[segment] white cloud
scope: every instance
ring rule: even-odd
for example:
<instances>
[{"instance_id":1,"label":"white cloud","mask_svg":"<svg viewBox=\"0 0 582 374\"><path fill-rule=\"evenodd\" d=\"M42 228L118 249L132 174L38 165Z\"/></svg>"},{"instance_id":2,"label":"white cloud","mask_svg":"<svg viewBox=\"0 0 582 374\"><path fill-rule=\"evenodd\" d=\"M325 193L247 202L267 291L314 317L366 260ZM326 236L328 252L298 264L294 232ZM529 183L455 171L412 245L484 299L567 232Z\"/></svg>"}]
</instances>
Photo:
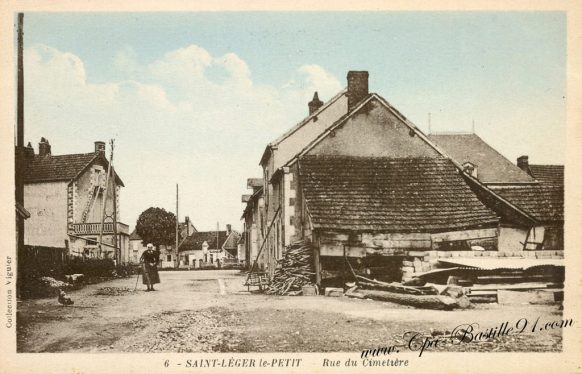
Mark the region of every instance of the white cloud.
<instances>
[{"instance_id":1,"label":"white cloud","mask_svg":"<svg viewBox=\"0 0 582 374\"><path fill-rule=\"evenodd\" d=\"M84 63L78 56L43 45L35 45L25 50L25 138L35 143L43 136L49 138L54 154L92 151L92 141L116 138L115 165L126 185L121 200L122 220L133 226L139 213L150 206L161 206L174 211L175 182L181 183L181 216L188 214L200 228L214 228L216 222L238 224L241 210L240 195L245 192L247 177L260 176L261 172L257 165L265 144L291 126L307 113L307 104L316 89L324 101L343 87L336 78L317 65L301 65L283 88L255 84L248 64L233 52L214 57L202 47L193 45L169 52L149 64L141 64L135 52L129 48L116 54L114 65L122 79L103 83L88 82Z\"/></svg>"}]
</instances>

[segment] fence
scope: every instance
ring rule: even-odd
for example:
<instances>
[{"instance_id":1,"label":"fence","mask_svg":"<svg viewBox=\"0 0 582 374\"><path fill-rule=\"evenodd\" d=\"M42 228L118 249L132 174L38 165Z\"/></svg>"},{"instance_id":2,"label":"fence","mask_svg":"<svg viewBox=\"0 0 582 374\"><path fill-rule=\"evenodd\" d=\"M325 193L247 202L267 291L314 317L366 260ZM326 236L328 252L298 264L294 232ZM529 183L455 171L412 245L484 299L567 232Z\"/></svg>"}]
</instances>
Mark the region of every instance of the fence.
<instances>
[{"instance_id":1,"label":"fence","mask_svg":"<svg viewBox=\"0 0 582 374\"><path fill-rule=\"evenodd\" d=\"M59 277L64 274L65 266L67 263L67 249L65 248L38 246L31 246L25 245L24 247L19 249L18 258L18 272L23 275L46 276Z\"/></svg>"},{"instance_id":2,"label":"fence","mask_svg":"<svg viewBox=\"0 0 582 374\"><path fill-rule=\"evenodd\" d=\"M86 258L78 256L70 256L66 248L35 246L28 246L26 245L18 250L18 280L17 284L19 296L27 297L32 296L42 296L42 292L43 285L40 278L46 276L59 280L65 280L65 274L84 274L86 282L92 279L107 278L113 277L117 273L124 275L132 274L135 271L130 267L125 267L121 266L116 269L113 259L106 259Z\"/></svg>"}]
</instances>

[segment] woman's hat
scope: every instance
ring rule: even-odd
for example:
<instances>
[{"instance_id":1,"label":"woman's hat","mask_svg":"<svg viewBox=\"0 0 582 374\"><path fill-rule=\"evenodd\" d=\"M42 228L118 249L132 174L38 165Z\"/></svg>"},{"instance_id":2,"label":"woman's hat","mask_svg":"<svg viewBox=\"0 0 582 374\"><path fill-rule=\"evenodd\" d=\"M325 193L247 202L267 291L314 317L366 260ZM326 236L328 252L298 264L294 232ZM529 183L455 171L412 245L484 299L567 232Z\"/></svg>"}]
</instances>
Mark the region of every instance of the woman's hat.
<instances>
[{"instance_id":1,"label":"woman's hat","mask_svg":"<svg viewBox=\"0 0 582 374\"><path fill-rule=\"evenodd\" d=\"M147 248L153 248L153 244L152 243L148 243L147 246Z\"/></svg>"}]
</instances>

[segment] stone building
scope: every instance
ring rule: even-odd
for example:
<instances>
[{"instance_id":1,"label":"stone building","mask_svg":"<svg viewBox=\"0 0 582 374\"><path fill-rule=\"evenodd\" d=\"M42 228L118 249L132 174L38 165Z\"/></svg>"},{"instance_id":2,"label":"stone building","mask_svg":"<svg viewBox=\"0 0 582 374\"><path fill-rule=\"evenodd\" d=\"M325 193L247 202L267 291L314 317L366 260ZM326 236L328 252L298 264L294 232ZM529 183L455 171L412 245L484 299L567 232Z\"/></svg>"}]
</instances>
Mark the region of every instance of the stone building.
<instances>
[{"instance_id":1,"label":"stone building","mask_svg":"<svg viewBox=\"0 0 582 374\"><path fill-rule=\"evenodd\" d=\"M205 268L212 267L219 268L226 264L232 264L236 262L238 247L238 242L240 238L240 234L232 229L230 224L226 224L226 230L210 231L199 231L195 232L186 238L179 246L179 267L192 268Z\"/></svg>"},{"instance_id":2,"label":"stone building","mask_svg":"<svg viewBox=\"0 0 582 374\"><path fill-rule=\"evenodd\" d=\"M522 236L500 235L500 230L518 228L522 234L544 225L535 215L495 191L492 184L498 173L518 184L536 185L536 180L505 159L451 157L445 149L424 133L380 95L368 92L368 73L363 71L349 71L346 88L324 104L316 94L308 105L309 115L282 136L267 145L260 162L263 169L263 209L247 203L244 217L263 214L263 253L256 259L272 275L278 259L282 258L285 247L298 240L307 240L313 244L318 284L325 277L332 278L345 267L345 258L353 260L355 266L371 269L377 267L390 268L394 280L408 279L415 273L426 271L436 265L439 257L462 256L472 257L478 254L498 255L500 243L512 242L502 255L523 255L524 248L514 248Z\"/></svg>"}]
</instances>

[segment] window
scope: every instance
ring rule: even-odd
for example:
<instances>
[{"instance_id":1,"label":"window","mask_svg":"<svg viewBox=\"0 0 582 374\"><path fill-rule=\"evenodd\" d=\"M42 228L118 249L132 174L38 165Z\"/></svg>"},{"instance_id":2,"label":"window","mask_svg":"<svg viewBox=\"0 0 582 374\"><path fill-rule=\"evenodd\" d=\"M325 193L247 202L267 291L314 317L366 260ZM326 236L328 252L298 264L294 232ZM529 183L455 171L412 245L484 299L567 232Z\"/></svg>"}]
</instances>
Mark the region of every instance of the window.
<instances>
[{"instance_id":1,"label":"window","mask_svg":"<svg viewBox=\"0 0 582 374\"><path fill-rule=\"evenodd\" d=\"M166 261L169 262L173 261L172 260L172 255L170 254L171 255L167 255Z\"/></svg>"},{"instance_id":2,"label":"window","mask_svg":"<svg viewBox=\"0 0 582 374\"><path fill-rule=\"evenodd\" d=\"M214 263L214 258L213 254L210 254L210 262L213 263Z\"/></svg>"},{"instance_id":3,"label":"window","mask_svg":"<svg viewBox=\"0 0 582 374\"><path fill-rule=\"evenodd\" d=\"M95 237L89 237L87 238L86 239L86 245L89 246L97 246L97 238Z\"/></svg>"}]
</instances>

